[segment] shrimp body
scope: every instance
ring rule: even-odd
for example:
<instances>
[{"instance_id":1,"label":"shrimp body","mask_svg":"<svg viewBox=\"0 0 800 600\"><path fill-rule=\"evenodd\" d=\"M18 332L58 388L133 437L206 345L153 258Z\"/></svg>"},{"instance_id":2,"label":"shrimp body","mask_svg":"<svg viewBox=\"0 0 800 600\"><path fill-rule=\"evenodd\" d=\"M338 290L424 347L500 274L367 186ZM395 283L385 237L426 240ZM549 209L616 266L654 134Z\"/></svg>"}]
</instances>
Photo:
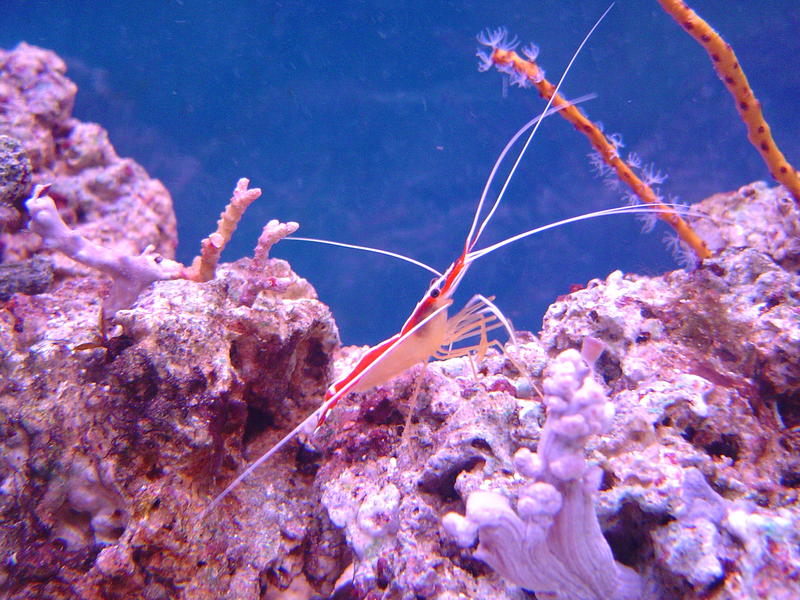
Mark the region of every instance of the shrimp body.
<instances>
[{"instance_id":1,"label":"shrimp body","mask_svg":"<svg viewBox=\"0 0 800 600\"><path fill-rule=\"evenodd\" d=\"M427 360L437 352L445 338L447 326L447 310L442 310L421 328L409 336L398 333L368 350L362 357L350 373L331 385L327 394L333 395L379 357L384 356L378 367L364 374L349 391L356 392L364 392L391 379L415 365ZM388 348L392 349L391 354L386 355Z\"/></svg>"},{"instance_id":2,"label":"shrimp body","mask_svg":"<svg viewBox=\"0 0 800 600\"><path fill-rule=\"evenodd\" d=\"M451 285L446 287L448 276L458 263L464 262L459 260L443 275L436 280L416 306L411 315L397 334L370 348L360 359L351 371L329 386L324 400L317 427L323 423L330 411L338 402L341 397L351 392L364 392L385 382L405 371L416 364L423 363L436 354L447 340L448 323L447 310L452 303L451 297L456 288Z\"/></svg>"}]
</instances>

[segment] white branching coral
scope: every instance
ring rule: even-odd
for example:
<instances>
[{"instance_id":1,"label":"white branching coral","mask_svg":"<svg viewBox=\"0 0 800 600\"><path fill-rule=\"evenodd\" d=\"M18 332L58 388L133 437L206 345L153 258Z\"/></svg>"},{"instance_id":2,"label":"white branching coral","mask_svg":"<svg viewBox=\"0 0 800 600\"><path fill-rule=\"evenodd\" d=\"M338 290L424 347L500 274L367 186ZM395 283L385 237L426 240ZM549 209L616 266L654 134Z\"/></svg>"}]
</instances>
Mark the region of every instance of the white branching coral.
<instances>
[{"instance_id":1,"label":"white branching coral","mask_svg":"<svg viewBox=\"0 0 800 600\"><path fill-rule=\"evenodd\" d=\"M26 201L26 206L30 216L29 229L41 237L44 248L59 251L78 262L103 272L110 276L113 282L110 294L104 304L104 313L109 318L119 309L130 307L143 289L155 281L178 278L182 268L181 264L161 256L148 247L142 254L131 256L100 245L83 236L76 230L71 229L62 219L52 198L47 195L50 185L37 185L31 198Z\"/></svg>"},{"instance_id":2,"label":"white branching coral","mask_svg":"<svg viewBox=\"0 0 800 600\"><path fill-rule=\"evenodd\" d=\"M519 489L515 510L506 496L490 491L475 491L467 498L465 516L450 512L443 520L444 529L463 547L471 546L478 539L479 545L475 556L486 562L506 579L524 588L549 597L577 600L635 599L641 596L639 577L634 571L616 562L600 528L594 508L593 496L600 484L601 474L599 467L586 465L584 450L588 436L606 432L614 415L613 404L607 399L601 386L593 378L591 368L576 349L561 352L550 369L550 376L543 382L548 413L536 454L523 447L515 454L514 463L518 473L531 481ZM597 355L596 349L584 344L584 355L592 362Z\"/></svg>"}]
</instances>

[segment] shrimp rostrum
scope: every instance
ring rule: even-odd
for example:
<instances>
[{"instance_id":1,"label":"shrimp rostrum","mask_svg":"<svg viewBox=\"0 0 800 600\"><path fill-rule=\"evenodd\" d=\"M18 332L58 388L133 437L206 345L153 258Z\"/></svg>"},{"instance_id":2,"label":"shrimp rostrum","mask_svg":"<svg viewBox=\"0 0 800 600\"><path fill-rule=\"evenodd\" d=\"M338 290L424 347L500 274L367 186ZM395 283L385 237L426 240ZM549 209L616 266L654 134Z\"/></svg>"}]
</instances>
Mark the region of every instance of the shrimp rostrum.
<instances>
[{"instance_id":1,"label":"shrimp rostrum","mask_svg":"<svg viewBox=\"0 0 800 600\"><path fill-rule=\"evenodd\" d=\"M459 312L449 315L455 292L473 262L479 258L520 239L573 222L611 214L658 213L657 206L624 206L577 216L530 230L477 250L478 241L497 209L520 161L544 118L565 107L551 108L552 98L541 114L524 125L509 141L497 159L484 187L462 250L453 263L442 273L413 259L385 251L309 238L289 237L288 240L318 242L383 253L411 262L434 273L435 277L398 333L368 349L348 372L330 385L319 408L310 415L239 475L205 508L204 515L211 511L247 477L302 432L314 431L323 425L330 412L342 398L351 393L367 391L386 382L415 365L425 363L431 359L445 359L474 354L480 359L494 342L489 340L489 332L502 327L506 330L513 344L514 336L510 323L489 297L474 295ZM500 166L512 148L526 134L525 142L487 214L483 215L488 195ZM575 52L558 85L559 88L567 72L599 20Z\"/></svg>"}]
</instances>

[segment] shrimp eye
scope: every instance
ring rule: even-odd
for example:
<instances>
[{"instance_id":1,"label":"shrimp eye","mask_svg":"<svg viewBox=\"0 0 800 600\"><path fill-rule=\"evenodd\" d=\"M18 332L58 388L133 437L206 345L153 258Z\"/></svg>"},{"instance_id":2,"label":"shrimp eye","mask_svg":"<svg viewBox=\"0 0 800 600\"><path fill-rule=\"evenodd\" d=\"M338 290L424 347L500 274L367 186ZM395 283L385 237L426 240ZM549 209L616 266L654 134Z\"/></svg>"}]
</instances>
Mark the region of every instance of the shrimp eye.
<instances>
[{"instance_id":1,"label":"shrimp eye","mask_svg":"<svg viewBox=\"0 0 800 600\"><path fill-rule=\"evenodd\" d=\"M440 290L437 288L435 288L431 290L430 295L433 298L437 298L440 294Z\"/></svg>"}]
</instances>

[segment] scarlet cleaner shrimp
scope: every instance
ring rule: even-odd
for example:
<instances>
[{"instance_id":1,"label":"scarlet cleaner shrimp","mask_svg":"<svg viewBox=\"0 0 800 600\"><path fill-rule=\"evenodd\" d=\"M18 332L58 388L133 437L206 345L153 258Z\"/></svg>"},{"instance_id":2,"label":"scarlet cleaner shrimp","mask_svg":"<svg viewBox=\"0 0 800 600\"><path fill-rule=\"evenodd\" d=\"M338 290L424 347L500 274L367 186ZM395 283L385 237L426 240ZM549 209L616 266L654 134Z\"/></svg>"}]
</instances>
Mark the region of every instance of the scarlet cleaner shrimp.
<instances>
[{"instance_id":1,"label":"scarlet cleaner shrimp","mask_svg":"<svg viewBox=\"0 0 800 600\"><path fill-rule=\"evenodd\" d=\"M491 344L487 332L504 327L513 343L515 338L510 323L490 298L478 294L472 297L460 311L449 317L447 311L453 303L453 295L470 267L475 260L518 240L571 223L606 215L659 212L657 207L643 206L626 206L593 212L565 219L526 231L486 247L477 249L478 241L497 210L518 166L544 118L572 104L553 109L551 99L540 115L526 123L509 141L496 160L482 192L461 252L452 264L442 273L418 261L398 254L353 245L308 238L286 238L301 241L313 241L378 252L406 260L431 271L436 277L425 292L398 333L368 349L351 370L330 385L319 408L305 419L232 481L205 509L203 516L212 510L247 477L302 432L322 426L330 412L343 397L353 392L363 392L388 381L416 364L425 363L431 358L444 359L474 354L480 358ZM483 215L488 195L500 167L510 150L527 132L527 137L490 209ZM576 58L594 31L611 8L610 6L598 20L575 51L555 89L559 89ZM453 345L475 338L476 342L457 347Z\"/></svg>"}]
</instances>

